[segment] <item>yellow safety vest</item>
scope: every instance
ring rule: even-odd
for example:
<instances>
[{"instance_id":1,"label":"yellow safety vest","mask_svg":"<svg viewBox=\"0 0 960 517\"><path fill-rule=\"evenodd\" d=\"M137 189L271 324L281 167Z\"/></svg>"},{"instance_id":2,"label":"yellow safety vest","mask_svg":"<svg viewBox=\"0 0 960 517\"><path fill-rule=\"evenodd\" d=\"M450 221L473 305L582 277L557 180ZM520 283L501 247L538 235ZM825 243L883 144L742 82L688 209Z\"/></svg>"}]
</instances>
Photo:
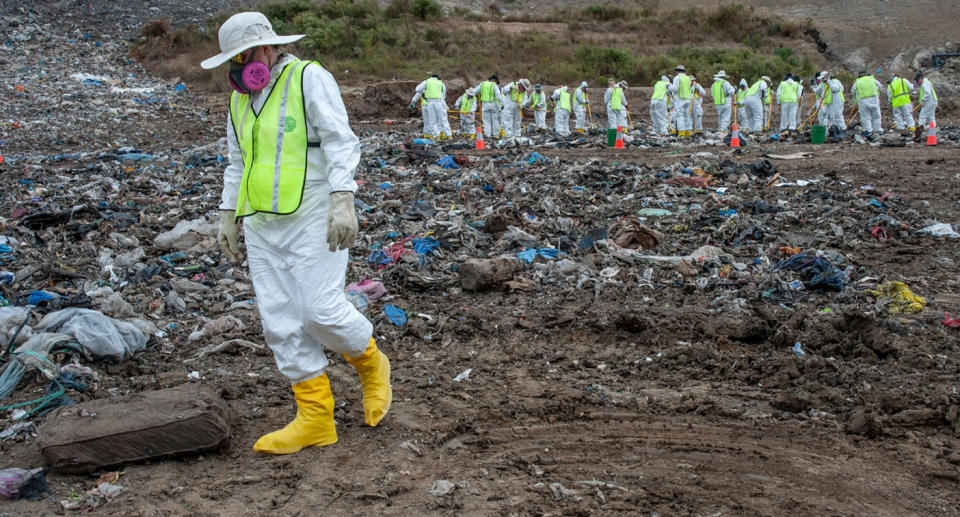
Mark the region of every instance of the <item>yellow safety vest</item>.
<instances>
[{"instance_id":1,"label":"yellow safety vest","mask_svg":"<svg viewBox=\"0 0 960 517\"><path fill-rule=\"evenodd\" d=\"M495 94L496 83L488 80L483 82L481 86L480 98L481 102L486 103L494 102L496 99L496 92Z\"/></svg>"},{"instance_id":2,"label":"yellow safety vest","mask_svg":"<svg viewBox=\"0 0 960 517\"><path fill-rule=\"evenodd\" d=\"M468 96L464 95L461 99L460 108L460 113L467 114L473 112L475 107L476 96Z\"/></svg>"},{"instance_id":3,"label":"yellow safety vest","mask_svg":"<svg viewBox=\"0 0 960 517\"><path fill-rule=\"evenodd\" d=\"M766 84L762 82L764 81L759 80L753 84L746 92L746 96L751 96L756 95L759 91L761 84Z\"/></svg>"},{"instance_id":4,"label":"yellow safety vest","mask_svg":"<svg viewBox=\"0 0 960 517\"><path fill-rule=\"evenodd\" d=\"M712 95L714 99L714 105L721 105L726 104L726 100L725 93L723 85L724 81L722 80L716 80L711 87Z\"/></svg>"},{"instance_id":5,"label":"yellow safety vest","mask_svg":"<svg viewBox=\"0 0 960 517\"><path fill-rule=\"evenodd\" d=\"M511 98L513 102L519 104L520 102L520 93L518 87L516 83L511 83L512 87L511 92Z\"/></svg>"},{"instance_id":6,"label":"yellow safety vest","mask_svg":"<svg viewBox=\"0 0 960 517\"><path fill-rule=\"evenodd\" d=\"M428 99L438 99L442 97L443 84L441 80L431 77L426 80L424 92L424 97Z\"/></svg>"},{"instance_id":7,"label":"yellow safety vest","mask_svg":"<svg viewBox=\"0 0 960 517\"><path fill-rule=\"evenodd\" d=\"M877 96L876 82L873 76L865 76L859 78L856 82L857 92L856 96L858 101L863 99Z\"/></svg>"},{"instance_id":8,"label":"yellow safety vest","mask_svg":"<svg viewBox=\"0 0 960 517\"><path fill-rule=\"evenodd\" d=\"M735 99L736 103L738 106L742 106L744 102L746 96L747 90L740 89L738 88Z\"/></svg>"},{"instance_id":9,"label":"yellow safety vest","mask_svg":"<svg viewBox=\"0 0 960 517\"><path fill-rule=\"evenodd\" d=\"M903 78L898 78L892 82L888 87L890 94L892 107L895 108L909 104L910 100L909 93L907 89L906 82Z\"/></svg>"},{"instance_id":10,"label":"yellow safety vest","mask_svg":"<svg viewBox=\"0 0 960 517\"><path fill-rule=\"evenodd\" d=\"M614 87L611 95L610 102L610 106L612 110L617 111L621 111L622 105L623 92L622 88L618 87Z\"/></svg>"},{"instance_id":11,"label":"yellow safety vest","mask_svg":"<svg viewBox=\"0 0 960 517\"><path fill-rule=\"evenodd\" d=\"M833 104L833 93L828 83L825 86L825 99L824 103L827 105ZM842 103L846 101L844 97L842 89L839 93L839 102Z\"/></svg>"},{"instance_id":12,"label":"yellow safety vest","mask_svg":"<svg viewBox=\"0 0 960 517\"><path fill-rule=\"evenodd\" d=\"M286 66L274 84L259 114L253 112L249 94L232 93L229 106L231 118L243 158L243 173L239 188L235 214L239 218L260 212L284 215L294 213L301 204L306 177L308 147L320 147L320 142L308 142L305 109L302 86L303 70L314 61L295 61Z\"/></svg>"},{"instance_id":13,"label":"yellow safety vest","mask_svg":"<svg viewBox=\"0 0 960 517\"><path fill-rule=\"evenodd\" d=\"M663 100L666 96L669 83L661 80L656 83L654 87L654 91L652 96L652 100Z\"/></svg>"},{"instance_id":14,"label":"yellow safety vest","mask_svg":"<svg viewBox=\"0 0 960 517\"><path fill-rule=\"evenodd\" d=\"M541 94L536 92L534 92L531 97L532 107L535 109L539 109L539 106L541 102Z\"/></svg>"},{"instance_id":15,"label":"yellow safety vest","mask_svg":"<svg viewBox=\"0 0 960 517\"><path fill-rule=\"evenodd\" d=\"M678 77L680 81L677 96L681 99L691 99L691 81L690 77L684 74L680 74Z\"/></svg>"},{"instance_id":16,"label":"yellow safety vest","mask_svg":"<svg viewBox=\"0 0 960 517\"><path fill-rule=\"evenodd\" d=\"M790 81L781 82L781 92L780 99L781 103L796 103L798 100L798 89L799 85L797 83Z\"/></svg>"},{"instance_id":17,"label":"yellow safety vest","mask_svg":"<svg viewBox=\"0 0 960 517\"><path fill-rule=\"evenodd\" d=\"M557 104L555 106L554 113L559 109L564 109L571 112L571 97L570 93L564 90L561 90Z\"/></svg>"},{"instance_id":18,"label":"yellow safety vest","mask_svg":"<svg viewBox=\"0 0 960 517\"><path fill-rule=\"evenodd\" d=\"M581 89L582 96L584 100L582 102L578 101L581 106L586 106L589 102L589 98L587 93L585 89L581 88L580 91Z\"/></svg>"}]
</instances>

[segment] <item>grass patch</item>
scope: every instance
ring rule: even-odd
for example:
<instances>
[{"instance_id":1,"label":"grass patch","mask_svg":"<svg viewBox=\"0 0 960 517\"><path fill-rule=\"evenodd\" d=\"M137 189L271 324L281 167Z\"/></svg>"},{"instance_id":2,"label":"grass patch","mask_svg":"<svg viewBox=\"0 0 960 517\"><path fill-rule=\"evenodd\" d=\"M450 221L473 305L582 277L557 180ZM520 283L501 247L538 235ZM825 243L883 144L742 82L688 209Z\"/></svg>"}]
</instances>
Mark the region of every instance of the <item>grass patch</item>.
<instances>
[{"instance_id":1,"label":"grass patch","mask_svg":"<svg viewBox=\"0 0 960 517\"><path fill-rule=\"evenodd\" d=\"M566 30L510 30L503 24L489 31L481 22L506 20L493 12L479 13L458 8L446 13L436 0L394 0L382 7L374 0L327 0L319 4L308 0L288 0L259 6L280 34L305 33L306 37L291 50L301 57L319 60L342 80L421 79L431 70L447 78L469 72L471 81L495 71L505 78L523 77L549 84L576 84L585 79L593 81L614 77L630 80L633 85L650 84L682 62L692 73L705 79L721 68L738 77L781 76L787 72L808 76L816 70L812 56L796 56L788 39L804 37L801 25L774 17L767 17L741 5L727 5L712 9L697 8L681 9L662 8L657 0L640 0L629 7L605 4L555 10L540 18L518 17L516 22L550 22L566 24ZM215 53L217 28L230 14L224 13L208 21L204 30L170 32L169 26L159 22L148 25L138 51L144 60L163 59L184 52L184 46L197 49L196 61Z\"/></svg>"}]
</instances>

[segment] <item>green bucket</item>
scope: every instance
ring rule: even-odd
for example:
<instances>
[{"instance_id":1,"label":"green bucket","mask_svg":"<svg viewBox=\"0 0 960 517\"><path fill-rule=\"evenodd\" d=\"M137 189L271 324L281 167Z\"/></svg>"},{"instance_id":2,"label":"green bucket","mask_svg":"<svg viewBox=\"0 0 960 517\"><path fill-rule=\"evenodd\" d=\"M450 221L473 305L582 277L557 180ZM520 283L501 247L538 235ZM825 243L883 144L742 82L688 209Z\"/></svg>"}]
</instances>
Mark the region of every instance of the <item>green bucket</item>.
<instances>
[{"instance_id":1,"label":"green bucket","mask_svg":"<svg viewBox=\"0 0 960 517\"><path fill-rule=\"evenodd\" d=\"M615 147L617 135L617 129L608 129L607 135L608 147Z\"/></svg>"},{"instance_id":2,"label":"green bucket","mask_svg":"<svg viewBox=\"0 0 960 517\"><path fill-rule=\"evenodd\" d=\"M811 135L811 144L821 144L825 143L826 135L826 126L816 125L812 126Z\"/></svg>"}]
</instances>

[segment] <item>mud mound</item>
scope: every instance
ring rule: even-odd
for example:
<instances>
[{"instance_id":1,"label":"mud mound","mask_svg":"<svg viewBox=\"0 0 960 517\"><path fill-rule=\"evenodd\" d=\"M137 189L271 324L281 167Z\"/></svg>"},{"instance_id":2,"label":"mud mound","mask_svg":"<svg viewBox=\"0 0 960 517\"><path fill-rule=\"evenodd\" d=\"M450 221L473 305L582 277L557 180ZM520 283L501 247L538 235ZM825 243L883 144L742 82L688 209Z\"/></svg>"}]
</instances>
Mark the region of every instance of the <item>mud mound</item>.
<instances>
[{"instance_id":1,"label":"mud mound","mask_svg":"<svg viewBox=\"0 0 960 517\"><path fill-rule=\"evenodd\" d=\"M410 117L412 113L407 107L419 82L415 81L389 81L366 86L362 95L344 95L344 102L352 118L368 119L375 118L391 118Z\"/></svg>"}]
</instances>

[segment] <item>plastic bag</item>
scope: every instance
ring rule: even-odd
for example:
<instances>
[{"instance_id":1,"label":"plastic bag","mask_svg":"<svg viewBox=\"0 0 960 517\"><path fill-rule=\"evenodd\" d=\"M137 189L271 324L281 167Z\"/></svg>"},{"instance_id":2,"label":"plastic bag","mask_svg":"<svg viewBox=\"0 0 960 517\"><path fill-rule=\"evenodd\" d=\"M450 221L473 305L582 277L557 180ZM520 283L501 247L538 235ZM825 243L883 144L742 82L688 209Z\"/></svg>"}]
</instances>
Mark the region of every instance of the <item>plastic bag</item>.
<instances>
[{"instance_id":1,"label":"plastic bag","mask_svg":"<svg viewBox=\"0 0 960 517\"><path fill-rule=\"evenodd\" d=\"M43 473L43 469L39 468L28 470L17 468L10 468L0 471L0 495L10 499L18 499L22 497L35 501L44 498L43 494L49 491Z\"/></svg>"},{"instance_id":2,"label":"plastic bag","mask_svg":"<svg viewBox=\"0 0 960 517\"><path fill-rule=\"evenodd\" d=\"M114 319L94 310L78 308L69 308L46 315L36 326L37 330L57 332L73 336L92 357L105 358L117 361L126 359L145 348L148 338L134 323Z\"/></svg>"}]
</instances>

